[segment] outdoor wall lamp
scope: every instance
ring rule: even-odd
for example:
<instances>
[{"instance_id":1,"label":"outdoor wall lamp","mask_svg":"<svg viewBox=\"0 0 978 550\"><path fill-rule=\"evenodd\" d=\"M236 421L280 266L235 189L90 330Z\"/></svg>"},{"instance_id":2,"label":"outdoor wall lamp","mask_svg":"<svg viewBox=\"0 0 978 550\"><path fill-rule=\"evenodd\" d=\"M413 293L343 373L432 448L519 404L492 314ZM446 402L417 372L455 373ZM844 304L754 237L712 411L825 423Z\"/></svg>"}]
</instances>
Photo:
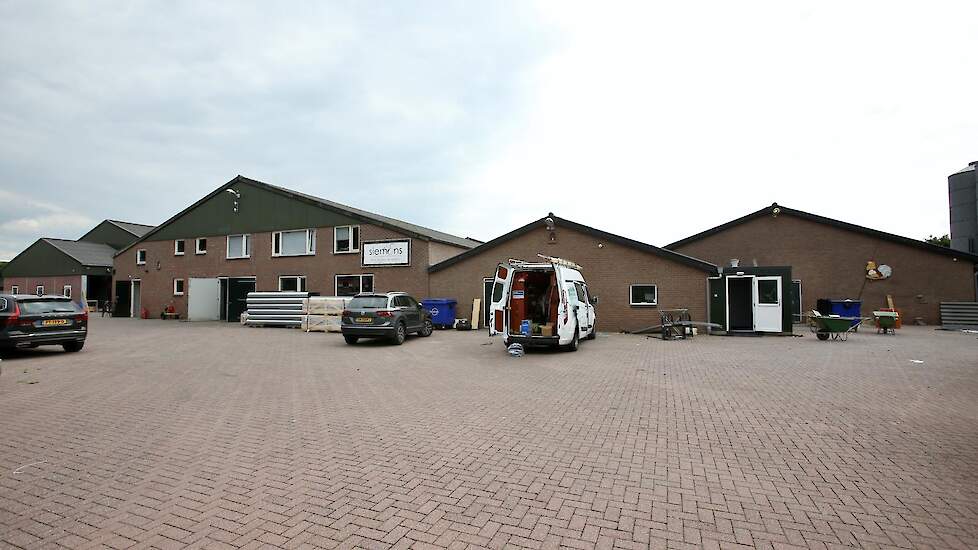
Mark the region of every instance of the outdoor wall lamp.
<instances>
[{"instance_id":1,"label":"outdoor wall lamp","mask_svg":"<svg viewBox=\"0 0 978 550\"><path fill-rule=\"evenodd\" d=\"M234 189L228 188L226 192L231 194L234 196L233 207L233 213L237 213L239 209L239 200L241 196L239 192Z\"/></svg>"}]
</instances>

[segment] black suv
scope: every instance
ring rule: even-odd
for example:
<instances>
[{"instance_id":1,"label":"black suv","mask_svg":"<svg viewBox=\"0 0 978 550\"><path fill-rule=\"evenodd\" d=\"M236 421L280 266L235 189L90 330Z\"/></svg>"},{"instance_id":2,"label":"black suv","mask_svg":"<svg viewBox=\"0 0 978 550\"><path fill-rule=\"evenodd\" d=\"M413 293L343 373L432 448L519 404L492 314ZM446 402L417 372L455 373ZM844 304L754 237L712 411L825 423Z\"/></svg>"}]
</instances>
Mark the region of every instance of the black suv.
<instances>
[{"instance_id":1,"label":"black suv","mask_svg":"<svg viewBox=\"0 0 978 550\"><path fill-rule=\"evenodd\" d=\"M7 350L17 347L36 347L40 345L60 345L68 352L77 352L83 348L87 334L88 312L82 306L63 296L45 296L0 294L0 351Z\"/></svg>"},{"instance_id":2,"label":"black suv","mask_svg":"<svg viewBox=\"0 0 978 550\"><path fill-rule=\"evenodd\" d=\"M434 330L430 313L426 310L411 296L402 292L390 292L385 294L379 293L364 293L356 295L342 313L341 330L347 343L354 344L362 337L384 337L399 345L403 343L408 333L415 333L423 337L430 336Z\"/></svg>"}]
</instances>

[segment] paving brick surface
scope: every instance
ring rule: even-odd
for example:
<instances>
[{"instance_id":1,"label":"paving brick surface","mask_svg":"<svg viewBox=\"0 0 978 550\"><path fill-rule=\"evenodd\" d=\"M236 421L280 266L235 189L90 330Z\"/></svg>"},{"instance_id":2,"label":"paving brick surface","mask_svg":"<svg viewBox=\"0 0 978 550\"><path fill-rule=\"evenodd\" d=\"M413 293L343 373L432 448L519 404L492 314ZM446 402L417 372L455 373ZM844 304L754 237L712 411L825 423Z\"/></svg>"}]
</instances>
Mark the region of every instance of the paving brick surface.
<instances>
[{"instance_id":1,"label":"paving brick surface","mask_svg":"<svg viewBox=\"0 0 978 550\"><path fill-rule=\"evenodd\" d=\"M697 338L691 341L665 342L627 335L604 335L573 353L532 353L515 360L480 333L438 332L429 339L410 338L402 347L370 344L347 347L338 336L215 324L93 318L90 343L80 354L34 351L3 361L0 379L0 547L33 548L650 548L978 548L978 339L971 335L908 327L895 336L860 333L843 343L804 338Z\"/></svg>"}]
</instances>

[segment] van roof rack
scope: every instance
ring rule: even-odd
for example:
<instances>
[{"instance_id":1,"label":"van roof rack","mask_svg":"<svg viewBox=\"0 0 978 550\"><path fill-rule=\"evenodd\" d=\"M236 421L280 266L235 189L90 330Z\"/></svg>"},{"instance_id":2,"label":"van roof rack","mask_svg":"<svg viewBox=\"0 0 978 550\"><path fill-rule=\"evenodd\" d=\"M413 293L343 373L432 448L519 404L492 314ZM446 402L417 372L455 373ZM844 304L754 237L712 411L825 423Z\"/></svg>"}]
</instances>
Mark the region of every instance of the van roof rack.
<instances>
[{"instance_id":1,"label":"van roof rack","mask_svg":"<svg viewBox=\"0 0 978 550\"><path fill-rule=\"evenodd\" d=\"M556 257L547 256L542 254L537 254L537 256L553 264L571 268L579 271L583 269L580 265L568 260Z\"/></svg>"}]
</instances>

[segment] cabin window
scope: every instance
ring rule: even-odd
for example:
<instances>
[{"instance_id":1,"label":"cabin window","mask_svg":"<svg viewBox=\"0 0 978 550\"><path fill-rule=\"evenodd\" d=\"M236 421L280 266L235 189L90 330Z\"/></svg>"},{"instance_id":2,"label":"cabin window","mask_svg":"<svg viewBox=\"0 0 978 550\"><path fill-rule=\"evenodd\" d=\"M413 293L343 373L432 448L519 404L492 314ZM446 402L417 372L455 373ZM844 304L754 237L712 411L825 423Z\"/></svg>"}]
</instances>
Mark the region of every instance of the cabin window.
<instances>
[{"instance_id":1,"label":"cabin window","mask_svg":"<svg viewBox=\"0 0 978 550\"><path fill-rule=\"evenodd\" d=\"M654 284L634 284L630 286L630 305L635 306L653 306L657 305L657 286Z\"/></svg>"},{"instance_id":2,"label":"cabin window","mask_svg":"<svg viewBox=\"0 0 978 550\"><path fill-rule=\"evenodd\" d=\"M776 305L779 303L778 288L778 281L770 279L762 279L757 281L758 291L758 303Z\"/></svg>"},{"instance_id":3,"label":"cabin window","mask_svg":"<svg viewBox=\"0 0 978 550\"><path fill-rule=\"evenodd\" d=\"M335 296L353 296L360 293L374 291L374 276L371 274L359 274L355 275L337 275L335 278Z\"/></svg>"},{"instance_id":4,"label":"cabin window","mask_svg":"<svg viewBox=\"0 0 978 550\"><path fill-rule=\"evenodd\" d=\"M290 292L306 292L306 276L279 276L279 291Z\"/></svg>"},{"instance_id":5,"label":"cabin window","mask_svg":"<svg viewBox=\"0 0 978 550\"><path fill-rule=\"evenodd\" d=\"M251 235L245 234L240 235L232 235L227 237L227 250L226 257L229 259L249 258L251 253Z\"/></svg>"},{"instance_id":6,"label":"cabin window","mask_svg":"<svg viewBox=\"0 0 978 550\"><path fill-rule=\"evenodd\" d=\"M174 241L174 256L181 256L185 254L185 239L179 239Z\"/></svg>"},{"instance_id":7,"label":"cabin window","mask_svg":"<svg viewBox=\"0 0 978 550\"><path fill-rule=\"evenodd\" d=\"M185 279L173 279L173 296L180 296L184 295L185 291Z\"/></svg>"},{"instance_id":8,"label":"cabin window","mask_svg":"<svg viewBox=\"0 0 978 550\"><path fill-rule=\"evenodd\" d=\"M145 265L147 260L147 251L144 249L140 249L136 251L136 261L137 265Z\"/></svg>"},{"instance_id":9,"label":"cabin window","mask_svg":"<svg viewBox=\"0 0 978 550\"><path fill-rule=\"evenodd\" d=\"M195 254L201 255L206 254L207 250L207 238L195 238Z\"/></svg>"},{"instance_id":10,"label":"cabin window","mask_svg":"<svg viewBox=\"0 0 978 550\"><path fill-rule=\"evenodd\" d=\"M349 226L338 226L334 228L334 253L347 253L358 252L360 247L359 226L355 225Z\"/></svg>"},{"instance_id":11,"label":"cabin window","mask_svg":"<svg viewBox=\"0 0 978 550\"><path fill-rule=\"evenodd\" d=\"M290 256L311 255L315 255L315 230L311 229L293 231L281 231L272 233L272 256Z\"/></svg>"}]
</instances>

